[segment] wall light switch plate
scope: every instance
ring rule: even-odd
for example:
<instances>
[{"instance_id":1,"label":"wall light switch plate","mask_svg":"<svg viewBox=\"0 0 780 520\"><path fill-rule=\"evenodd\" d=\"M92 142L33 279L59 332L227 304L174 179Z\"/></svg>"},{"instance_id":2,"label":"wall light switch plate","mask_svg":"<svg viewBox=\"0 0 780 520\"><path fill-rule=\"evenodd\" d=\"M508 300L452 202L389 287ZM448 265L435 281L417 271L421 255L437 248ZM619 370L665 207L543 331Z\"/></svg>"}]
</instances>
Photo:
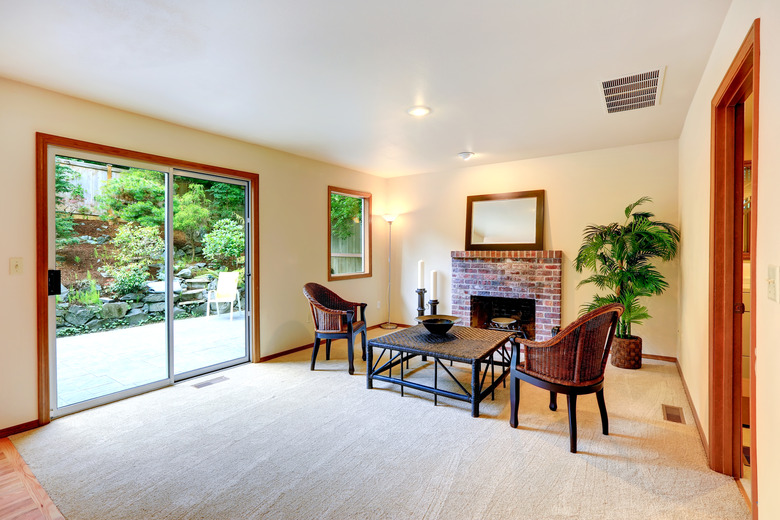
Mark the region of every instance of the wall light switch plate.
<instances>
[{"instance_id":1,"label":"wall light switch plate","mask_svg":"<svg viewBox=\"0 0 780 520\"><path fill-rule=\"evenodd\" d=\"M767 295L770 300L777 302L778 300L778 266L774 265L768 265L767 290Z\"/></svg>"},{"instance_id":2,"label":"wall light switch plate","mask_svg":"<svg viewBox=\"0 0 780 520\"><path fill-rule=\"evenodd\" d=\"M23 259L20 257L13 257L9 259L9 275L21 275L23 272Z\"/></svg>"}]
</instances>

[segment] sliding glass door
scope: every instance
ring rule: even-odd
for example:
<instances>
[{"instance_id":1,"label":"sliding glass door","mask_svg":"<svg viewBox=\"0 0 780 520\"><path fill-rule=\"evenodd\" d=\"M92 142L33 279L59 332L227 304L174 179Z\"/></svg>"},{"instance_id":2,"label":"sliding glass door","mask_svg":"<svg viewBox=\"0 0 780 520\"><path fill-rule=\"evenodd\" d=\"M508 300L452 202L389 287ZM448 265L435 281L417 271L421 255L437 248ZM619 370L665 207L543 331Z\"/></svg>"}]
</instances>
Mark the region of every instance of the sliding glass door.
<instances>
[{"instance_id":1,"label":"sliding glass door","mask_svg":"<svg viewBox=\"0 0 780 520\"><path fill-rule=\"evenodd\" d=\"M61 274L60 294L51 301L50 364L51 412L55 417L165 386L180 380L250 360L247 309L249 283L248 181L215 176L69 150L50 149L50 226L54 247L50 265Z\"/></svg>"},{"instance_id":2,"label":"sliding glass door","mask_svg":"<svg viewBox=\"0 0 780 520\"><path fill-rule=\"evenodd\" d=\"M178 206L173 208L172 228L173 234L172 262L174 280L172 318L174 375L177 379L202 373L221 367L248 360L248 330L246 317L247 285L246 281L247 235L247 182L228 180L198 173L177 171L173 176L173 191L178 198ZM176 319L196 314L200 319Z\"/></svg>"}]
</instances>

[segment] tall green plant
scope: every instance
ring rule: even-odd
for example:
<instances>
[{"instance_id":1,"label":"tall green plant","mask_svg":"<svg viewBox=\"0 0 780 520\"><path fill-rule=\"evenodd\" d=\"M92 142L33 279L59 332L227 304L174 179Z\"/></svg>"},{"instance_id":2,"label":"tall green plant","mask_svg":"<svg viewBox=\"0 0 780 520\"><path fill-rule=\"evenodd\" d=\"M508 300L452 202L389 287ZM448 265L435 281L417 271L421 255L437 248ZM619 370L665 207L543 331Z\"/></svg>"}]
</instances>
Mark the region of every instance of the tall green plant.
<instances>
[{"instance_id":1,"label":"tall green plant","mask_svg":"<svg viewBox=\"0 0 780 520\"><path fill-rule=\"evenodd\" d=\"M210 215L209 204L203 185L193 183L189 185L187 192L180 196L177 210L174 216L174 229L182 231L186 238L187 242L191 248L191 261L195 261L195 250L198 240L208 225Z\"/></svg>"},{"instance_id":2,"label":"tall green plant","mask_svg":"<svg viewBox=\"0 0 780 520\"><path fill-rule=\"evenodd\" d=\"M573 264L578 273L585 269L595 272L577 285L594 284L598 289L609 291L606 295L595 295L592 301L582 306L580 312L584 313L610 303L622 303L626 309L619 321L616 336L623 338L631 337L631 324L639 324L651 317L646 307L639 302L641 298L662 294L669 285L651 262L656 258L667 262L676 256L681 233L674 225L653 219L655 214L645 211L635 211L637 207L652 200L648 197L643 197L625 208L626 220L622 223L613 223L605 225L589 225L584 229L582 244Z\"/></svg>"},{"instance_id":3,"label":"tall green plant","mask_svg":"<svg viewBox=\"0 0 780 520\"><path fill-rule=\"evenodd\" d=\"M159 172L132 168L128 171L116 175L103 186L100 194L96 198L102 210L111 211L124 220L138 223L144 226L162 226L165 219L165 196L164 175Z\"/></svg>"}]
</instances>

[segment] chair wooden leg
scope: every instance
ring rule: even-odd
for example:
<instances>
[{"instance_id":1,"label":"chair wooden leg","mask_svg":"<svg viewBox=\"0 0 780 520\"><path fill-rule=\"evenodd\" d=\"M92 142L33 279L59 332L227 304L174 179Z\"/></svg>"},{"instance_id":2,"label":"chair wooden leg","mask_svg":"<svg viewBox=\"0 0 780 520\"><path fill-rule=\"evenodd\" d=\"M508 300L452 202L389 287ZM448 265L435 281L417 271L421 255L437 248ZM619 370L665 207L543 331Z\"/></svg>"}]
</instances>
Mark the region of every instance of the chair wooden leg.
<instances>
[{"instance_id":1,"label":"chair wooden leg","mask_svg":"<svg viewBox=\"0 0 780 520\"><path fill-rule=\"evenodd\" d=\"M576 410L577 394L567 394L568 408L568 413L570 433L570 452L575 453L577 452L577 433Z\"/></svg>"},{"instance_id":2,"label":"chair wooden leg","mask_svg":"<svg viewBox=\"0 0 780 520\"><path fill-rule=\"evenodd\" d=\"M312 370L313 371L315 367L315 363L317 355L321 340L319 337L316 337L314 341L311 361L311 365L310 370Z\"/></svg>"},{"instance_id":3,"label":"chair wooden leg","mask_svg":"<svg viewBox=\"0 0 780 520\"><path fill-rule=\"evenodd\" d=\"M511 375L510 380L510 426L515 429L518 425L518 411L519 403L520 379Z\"/></svg>"},{"instance_id":4,"label":"chair wooden leg","mask_svg":"<svg viewBox=\"0 0 780 520\"><path fill-rule=\"evenodd\" d=\"M353 349L354 337L349 336L347 337L348 347L348 355L349 373L350 375L354 374L354 365L353 356L354 358Z\"/></svg>"},{"instance_id":5,"label":"chair wooden leg","mask_svg":"<svg viewBox=\"0 0 780 520\"><path fill-rule=\"evenodd\" d=\"M604 397L603 388L596 392L597 401L600 411L602 423L602 429L604 435L608 435L609 426L608 423L608 417Z\"/></svg>"},{"instance_id":6,"label":"chair wooden leg","mask_svg":"<svg viewBox=\"0 0 780 520\"><path fill-rule=\"evenodd\" d=\"M366 330L363 330L362 335L361 341L362 353L362 361L366 361L367 338L366 336L367 334Z\"/></svg>"},{"instance_id":7,"label":"chair wooden leg","mask_svg":"<svg viewBox=\"0 0 780 520\"><path fill-rule=\"evenodd\" d=\"M330 360L331 346L331 339L326 339L326 360Z\"/></svg>"},{"instance_id":8,"label":"chair wooden leg","mask_svg":"<svg viewBox=\"0 0 780 520\"><path fill-rule=\"evenodd\" d=\"M551 391L550 394L550 399L549 408L552 412L557 410L557 393Z\"/></svg>"}]
</instances>

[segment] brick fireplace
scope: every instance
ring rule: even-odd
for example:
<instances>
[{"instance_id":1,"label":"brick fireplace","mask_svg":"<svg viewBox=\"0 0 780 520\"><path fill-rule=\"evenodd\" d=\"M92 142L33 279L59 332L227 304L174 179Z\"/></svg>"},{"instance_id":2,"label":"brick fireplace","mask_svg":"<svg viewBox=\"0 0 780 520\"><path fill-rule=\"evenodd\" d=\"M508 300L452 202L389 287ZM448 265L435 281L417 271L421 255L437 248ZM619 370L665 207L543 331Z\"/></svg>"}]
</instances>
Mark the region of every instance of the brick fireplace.
<instances>
[{"instance_id":1,"label":"brick fireplace","mask_svg":"<svg viewBox=\"0 0 780 520\"><path fill-rule=\"evenodd\" d=\"M543 341L552 337L551 328L560 326L561 310L562 251L452 251L452 314L461 318L464 325L482 326L472 308L474 297L485 297L534 300L535 305L533 329L536 341Z\"/></svg>"}]
</instances>

